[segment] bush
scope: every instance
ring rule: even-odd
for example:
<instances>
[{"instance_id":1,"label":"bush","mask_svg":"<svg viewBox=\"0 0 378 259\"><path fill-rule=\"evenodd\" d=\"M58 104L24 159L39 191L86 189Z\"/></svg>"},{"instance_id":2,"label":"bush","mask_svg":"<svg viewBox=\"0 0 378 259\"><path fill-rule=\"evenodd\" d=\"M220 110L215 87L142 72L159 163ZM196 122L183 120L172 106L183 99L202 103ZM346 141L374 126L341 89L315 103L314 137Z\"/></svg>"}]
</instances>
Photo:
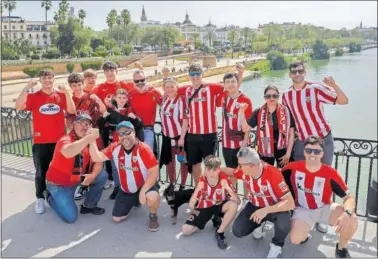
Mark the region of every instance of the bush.
<instances>
[{"instance_id":1,"label":"bush","mask_svg":"<svg viewBox=\"0 0 378 259\"><path fill-rule=\"evenodd\" d=\"M173 54L182 54L182 50L175 50L174 49ZM206 52L205 49L204 51Z\"/></svg>"},{"instance_id":2,"label":"bush","mask_svg":"<svg viewBox=\"0 0 378 259\"><path fill-rule=\"evenodd\" d=\"M60 52L58 48L54 47L50 48L49 48L46 53L43 54L42 57L48 59L55 59L60 57Z\"/></svg>"},{"instance_id":3,"label":"bush","mask_svg":"<svg viewBox=\"0 0 378 259\"><path fill-rule=\"evenodd\" d=\"M104 61L89 61L87 62L83 62L81 63L82 71L86 71L84 70L89 69L100 70L102 66L103 62Z\"/></svg>"},{"instance_id":4,"label":"bush","mask_svg":"<svg viewBox=\"0 0 378 259\"><path fill-rule=\"evenodd\" d=\"M270 62L267 60L261 60L263 61L259 61L255 64L246 67L246 70L255 71L259 71L263 73L271 70Z\"/></svg>"},{"instance_id":5,"label":"bush","mask_svg":"<svg viewBox=\"0 0 378 259\"><path fill-rule=\"evenodd\" d=\"M116 46L112 48L112 51L114 55L118 55L117 56L121 54L121 51L119 47L117 46Z\"/></svg>"},{"instance_id":6,"label":"bush","mask_svg":"<svg viewBox=\"0 0 378 259\"><path fill-rule=\"evenodd\" d=\"M321 40L316 40L316 42L312 47L313 53L312 51L311 58L314 60L329 59L328 46Z\"/></svg>"},{"instance_id":7,"label":"bush","mask_svg":"<svg viewBox=\"0 0 378 259\"><path fill-rule=\"evenodd\" d=\"M94 56L101 57L106 57L108 53L106 48L104 46L100 45L101 46L98 46L95 50Z\"/></svg>"},{"instance_id":8,"label":"bush","mask_svg":"<svg viewBox=\"0 0 378 259\"><path fill-rule=\"evenodd\" d=\"M39 60L40 58L41 57L37 54L33 54L32 56L31 54L31 59L35 60Z\"/></svg>"},{"instance_id":9,"label":"bush","mask_svg":"<svg viewBox=\"0 0 378 259\"><path fill-rule=\"evenodd\" d=\"M75 65L76 64L69 63L65 66L67 67L67 71L70 73L72 73L74 69Z\"/></svg>"},{"instance_id":10,"label":"bush","mask_svg":"<svg viewBox=\"0 0 378 259\"><path fill-rule=\"evenodd\" d=\"M343 49L339 48L338 48L335 53L335 56L342 56L344 52L343 53Z\"/></svg>"},{"instance_id":11,"label":"bush","mask_svg":"<svg viewBox=\"0 0 378 259\"><path fill-rule=\"evenodd\" d=\"M45 69L48 68L52 70L53 70L53 67L49 66L44 66L46 67L28 67L24 68L23 72L28 75L32 78L38 77L41 69Z\"/></svg>"},{"instance_id":12,"label":"bush","mask_svg":"<svg viewBox=\"0 0 378 259\"><path fill-rule=\"evenodd\" d=\"M19 57L16 51L12 48L7 47L3 47L1 55L2 60L18 60L19 58Z\"/></svg>"},{"instance_id":13,"label":"bush","mask_svg":"<svg viewBox=\"0 0 378 259\"><path fill-rule=\"evenodd\" d=\"M126 56L130 55L131 51L132 53L132 46L129 44L125 44L123 47L123 51L124 55L128 55Z\"/></svg>"},{"instance_id":14,"label":"bush","mask_svg":"<svg viewBox=\"0 0 378 259\"><path fill-rule=\"evenodd\" d=\"M270 51L267 55L267 60L269 60L270 64L271 70L283 70L287 68L287 63L284 56L282 52L276 51Z\"/></svg>"},{"instance_id":15,"label":"bush","mask_svg":"<svg viewBox=\"0 0 378 259\"><path fill-rule=\"evenodd\" d=\"M352 42L350 43L349 44L349 53L360 52L361 52L361 45L353 42Z\"/></svg>"}]
</instances>

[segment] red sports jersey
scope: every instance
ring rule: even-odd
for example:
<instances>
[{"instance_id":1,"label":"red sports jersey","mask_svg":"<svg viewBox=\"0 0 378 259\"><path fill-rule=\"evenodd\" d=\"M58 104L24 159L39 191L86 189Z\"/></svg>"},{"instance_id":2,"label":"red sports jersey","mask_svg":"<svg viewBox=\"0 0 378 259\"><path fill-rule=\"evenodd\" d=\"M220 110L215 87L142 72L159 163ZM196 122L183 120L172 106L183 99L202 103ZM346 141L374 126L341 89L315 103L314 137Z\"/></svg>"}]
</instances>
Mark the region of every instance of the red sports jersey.
<instances>
[{"instance_id":1,"label":"red sports jersey","mask_svg":"<svg viewBox=\"0 0 378 259\"><path fill-rule=\"evenodd\" d=\"M240 106L243 103L247 103L248 107L245 112L245 117L249 119L252 115L252 103L250 99L244 94L240 92L240 95L234 99L228 96L221 96L219 105L222 109L222 146L225 148L237 149L242 145L242 141L234 141L230 140L228 134L227 136L227 131L226 127L228 127L232 130L237 131L242 131L240 119L238 118ZM226 126L224 112L224 107L226 107L226 114L228 122Z\"/></svg>"},{"instance_id":2,"label":"red sports jersey","mask_svg":"<svg viewBox=\"0 0 378 259\"><path fill-rule=\"evenodd\" d=\"M129 103L131 107L135 112L138 117L142 120L144 126L152 126L155 124L156 114L157 105L161 105L162 99L162 94L157 90L150 87L147 91L142 93L138 91L132 91L129 95Z\"/></svg>"},{"instance_id":3,"label":"red sports jersey","mask_svg":"<svg viewBox=\"0 0 378 259\"><path fill-rule=\"evenodd\" d=\"M241 169L236 169L234 172L234 177L241 180L245 183L249 193L250 202L255 206L260 207L268 207L273 205L280 201L281 198L290 192L290 191L282 175L280 170L275 167L264 162L262 162L263 166L262 173L260 177L256 179L248 175L244 175Z\"/></svg>"},{"instance_id":4,"label":"red sports jersey","mask_svg":"<svg viewBox=\"0 0 378 259\"><path fill-rule=\"evenodd\" d=\"M326 204L331 204L332 193L336 194L342 198L346 196L349 192L348 188L337 170L324 163L318 172L311 173L306 168L305 161L299 161L290 163L282 169L287 183L290 178L290 185L294 192L295 200L297 206L301 206L310 209L315 209L323 207Z\"/></svg>"},{"instance_id":5,"label":"red sports jersey","mask_svg":"<svg viewBox=\"0 0 378 259\"><path fill-rule=\"evenodd\" d=\"M181 129L183 120L185 116L186 104L185 98L181 97L182 96L178 96L172 100L166 97L163 100L160 110L160 114L162 125L163 134L168 137L173 138L181 135Z\"/></svg>"},{"instance_id":6,"label":"red sports jersey","mask_svg":"<svg viewBox=\"0 0 378 259\"><path fill-rule=\"evenodd\" d=\"M128 93L134 90L135 88L135 86L133 82L129 82L117 81L113 83L109 83L105 82L97 86L98 87L93 88L92 93L96 94L101 100L103 103L104 101L104 99L109 95L114 95L116 91L118 88L122 88L126 90Z\"/></svg>"},{"instance_id":7,"label":"red sports jersey","mask_svg":"<svg viewBox=\"0 0 378 259\"><path fill-rule=\"evenodd\" d=\"M92 119L93 123L93 127L97 127L96 121L100 118L101 114L99 110L99 104L88 95L89 94L85 94L80 98L73 96L72 97L72 98L75 104L76 110L76 114L85 113L87 113ZM72 115L67 117L72 120L73 120L74 116L75 115Z\"/></svg>"},{"instance_id":8,"label":"red sports jersey","mask_svg":"<svg viewBox=\"0 0 378 259\"><path fill-rule=\"evenodd\" d=\"M120 143L113 143L108 147L102 151L109 159L113 159L118 173L121 185L122 190L127 193L135 193L142 188L149 174L148 170L158 165L158 163L152 151L147 144L141 142L137 142L134 147L131 153L128 155Z\"/></svg>"},{"instance_id":9,"label":"red sports jersey","mask_svg":"<svg viewBox=\"0 0 378 259\"><path fill-rule=\"evenodd\" d=\"M283 93L282 100L284 105L288 106L294 118L297 130L299 134L299 139L304 142L307 137L311 135L315 135L324 138L331 130L331 126L324 114L323 103L328 104L334 104L337 97L336 93L333 89L321 84L306 82L305 88L297 90L292 87Z\"/></svg>"},{"instance_id":10,"label":"red sports jersey","mask_svg":"<svg viewBox=\"0 0 378 259\"><path fill-rule=\"evenodd\" d=\"M49 95L40 90L33 93L28 94L26 104L26 110L31 111L33 119L33 141L35 144L48 143L56 143L65 133L65 128L64 113L63 111L67 109L67 104L65 94L55 91Z\"/></svg>"},{"instance_id":11,"label":"red sports jersey","mask_svg":"<svg viewBox=\"0 0 378 259\"><path fill-rule=\"evenodd\" d=\"M216 100L217 96L223 93L223 88L221 85L213 84L205 84L199 92L194 97L190 103L189 108L189 114L187 115L189 119L189 128L188 132L192 134L208 134L217 132L216 105ZM187 104L190 97L195 93L195 89L192 85L186 89L186 94Z\"/></svg>"},{"instance_id":12,"label":"red sports jersey","mask_svg":"<svg viewBox=\"0 0 378 259\"><path fill-rule=\"evenodd\" d=\"M222 201L224 201L228 200L228 196L227 194L228 192L222 187L221 182L222 180L226 180L228 184L231 188L232 185L231 182L227 176L224 173L220 172L219 175L219 180L216 186L212 187L209 184L205 176L201 176L199 182L203 182L204 186L204 188L200 191L198 193L197 197L199 201L198 202L197 208L207 208L215 205L219 205Z\"/></svg>"},{"instance_id":13,"label":"red sports jersey","mask_svg":"<svg viewBox=\"0 0 378 259\"><path fill-rule=\"evenodd\" d=\"M73 186L79 183L76 181L72 181L71 177L73 172L74 166L75 157L70 158L66 158L61 152L64 145L70 144L74 142L72 135L68 134L60 138L56 145L54 152L53 157L47 172L46 177L47 180L57 185L66 186L66 187ZM90 159L88 147L85 147L81 153L83 157L83 163L82 170L85 170ZM82 171L81 174L85 174L85 171Z\"/></svg>"}]
</instances>

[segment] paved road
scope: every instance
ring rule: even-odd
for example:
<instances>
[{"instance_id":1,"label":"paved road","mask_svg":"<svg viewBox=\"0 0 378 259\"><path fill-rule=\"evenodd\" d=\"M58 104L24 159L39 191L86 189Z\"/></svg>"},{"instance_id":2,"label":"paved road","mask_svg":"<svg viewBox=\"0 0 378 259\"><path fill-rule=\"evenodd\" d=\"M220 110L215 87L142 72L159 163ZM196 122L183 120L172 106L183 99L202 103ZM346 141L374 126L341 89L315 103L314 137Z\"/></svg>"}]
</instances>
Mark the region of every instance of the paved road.
<instances>
[{"instance_id":1,"label":"paved road","mask_svg":"<svg viewBox=\"0 0 378 259\"><path fill-rule=\"evenodd\" d=\"M229 230L226 234L230 245L229 250L223 251L217 248L212 225L208 224L204 230L190 237L183 237L180 230L188 211L184 207L179 211L178 225L171 225L169 209L165 201L161 201L161 207L158 212L161 228L157 233L149 233L147 225L147 209L143 207L132 211L129 218L123 223L118 224L111 222L111 212L114 202L108 199L109 191L105 191L98 205L106 209L106 213L102 216L80 215L78 221L72 224L63 223L47 205L47 212L39 216L34 213L34 190L32 162L30 158L21 158L6 154L2 154L2 257L50 257L54 256L63 257L210 257L214 258L231 257L265 257L274 230L268 225L267 236L258 242L250 236L239 239L235 238ZM330 233L323 235L317 232L312 232L312 237L307 244L295 247L288 241L283 250L283 257L334 257L334 248L336 243L334 230L330 229ZM349 247L352 257L377 257L377 225L360 220L358 232Z\"/></svg>"}]
</instances>

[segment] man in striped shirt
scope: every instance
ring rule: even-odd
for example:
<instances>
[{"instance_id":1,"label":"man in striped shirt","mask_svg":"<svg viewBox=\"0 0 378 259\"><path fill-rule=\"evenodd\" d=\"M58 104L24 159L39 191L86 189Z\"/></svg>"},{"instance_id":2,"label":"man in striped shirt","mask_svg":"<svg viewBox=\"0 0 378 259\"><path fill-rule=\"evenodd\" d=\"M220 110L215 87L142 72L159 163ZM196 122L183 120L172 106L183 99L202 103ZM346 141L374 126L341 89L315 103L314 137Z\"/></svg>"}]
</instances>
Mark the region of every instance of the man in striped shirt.
<instances>
[{"instance_id":1,"label":"man in striped shirt","mask_svg":"<svg viewBox=\"0 0 378 259\"><path fill-rule=\"evenodd\" d=\"M294 149L294 161L304 160L304 142L308 136L312 135L321 137L324 142L324 155L321 162L332 166L334 147L334 142L331 130L331 126L324 114L323 104L335 104L346 105L349 99L336 83L332 77L325 77L323 83L312 83L305 81L306 71L303 62L297 60L290 64L289 69L289 75L294 84L282 95L282 104L288 106L295 120L296 130L298 134L298 138L295 142ZM323 233L327 232L327 226L322 224L317 224L317 229Z\"/></svg>"}]
</instances>

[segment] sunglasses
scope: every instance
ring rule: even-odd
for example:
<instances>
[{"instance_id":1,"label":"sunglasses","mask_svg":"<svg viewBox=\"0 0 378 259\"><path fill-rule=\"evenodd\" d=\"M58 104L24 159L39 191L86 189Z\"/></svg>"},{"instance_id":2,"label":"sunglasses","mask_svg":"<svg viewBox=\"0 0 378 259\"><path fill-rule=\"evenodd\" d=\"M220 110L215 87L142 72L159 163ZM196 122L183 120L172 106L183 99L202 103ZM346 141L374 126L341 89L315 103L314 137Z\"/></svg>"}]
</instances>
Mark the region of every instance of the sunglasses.
<instances>
[{"instance_id":1,"label":"sunglasses","mask_svg":"<svg viewBox=\"0 0 378 259\"><path fill-rule=\"evenodd\" d=\"M189 72L189 75L192 77L197 76L198 77L203 73L201 72Z\"/></svg>"},{"instance_id":2,"label":"sunglasses","mask_svg":"<svg viewBox=\"0 0 378 259\"><path fill-rule=\"evenodd\" d=\"M263 96L265 97L263 98L268 99L278 99L280 95L278 94L268 94Z\"/></svg>"},{"instance_id":3,"label":"sunglasses","mask_svg":"<svg viewBox=\"0 0 378 259\"><path fill-rule=\"evenodd\" d=\"M322 154L320 153L324 150L320 149L315 149L309 148L305 148L305 152L308 154L314 153L316 155Z\"/></svg>"},{"instance_id":4,"label":"sunglasses","mask_svg":"<svg viewBox=\"0 0 378 259\"><path fill-rule=\"evenodd\" d=\"M296 75L298 71L299 74L304 74L305 72L305 70L304 69L301 69L297 70L292 70L291 69L290 74L295 75Z\"/></svg>"},{"instance_id":5,"label":"sunglasses","mask_svg":"<svg viewBox=\"0 0 378 259\"><path fill-rule=\"evenodd\" d=\"M144 77L143 79L135 80L133 81L136 83L142 82L141 83L145 82L146 79Z\"/></svg>"},{"instance_id":6,"label":"sunglasses","mask_svg":"<svg viewBox=\"0 0 378 259\"><path fill-rule=\"evenodd\" d=\"M247 165L254 165L250 163L245 163L243 164L238 164L239 169L240 168Z\"/></svg>"},{"instance_id":7,"label":"sunglasses","mask_svg":"<svg viewBox=\"0 0 378 259\"><path fill-rule=\"evenodd\" d=\"M118 132L118 134L120 137L124 136L128 136L134 131L130 130L128 131Z\"/></svg>"}]
</instances>

